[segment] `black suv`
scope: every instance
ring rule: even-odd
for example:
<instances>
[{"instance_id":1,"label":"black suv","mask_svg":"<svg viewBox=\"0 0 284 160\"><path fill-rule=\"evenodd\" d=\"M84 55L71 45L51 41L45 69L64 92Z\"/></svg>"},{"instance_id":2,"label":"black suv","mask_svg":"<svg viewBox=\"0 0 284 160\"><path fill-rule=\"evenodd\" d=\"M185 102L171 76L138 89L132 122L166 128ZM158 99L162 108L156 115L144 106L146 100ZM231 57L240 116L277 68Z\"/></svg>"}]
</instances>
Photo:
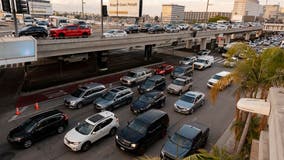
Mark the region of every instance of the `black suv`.
<instances>
[{"instance_id":1,"label":"black suv","mask_svg":"<svg viewBox=\"0 0 284 160\"><path fill-rule=\"evenodd\" d=\"M165 32L164 28L163 27L159 25L154 25L156 26L152 26L152 27L148 29L148 33L161 33Z\"/></svg>"},{"instance_id":2,"label":"black suv","mask_svg":"<svg viewBox=\"0 0 284 160\"><path fill-rule=\"evenodd\" d=\"M154 75L154 76L147 78L142 84L138 86L138 91L140 94L148 92L155 90L158 90L163 91L166 87L166 80L164 76L158 75Z\"/></svg>"},{"instance_id":3,"label":"black suv","mask_svg":"<svg viewBox=\"0 0 284 160\"><path fill-rule=\"evenodd\" d=\"M148 146L149 146L153 143L159 139L164 137L166 135L168 126L169 124L169 117L166 112L164 112L160 110L152 109L138 116L130 122L129 122L127 126L118 131L118 132L115 138L116 144L121 150L129 151L130 152L137 153L141 155L144 154Z\"/></svg>"},{"instance_id":4,"label":"black suv","mask_svg":"<svg viewBox=\"0 0 284 160\"><path fill-rule=\"evenodd\" d=\"M160 91L151 91L153 92L146 93L142 95L135 101L131 104L130 108L133 113L137 114L145 111L152 108L160 108L165 106L166 97L164 93Z\"/></svg>"},{"instance_id":5,"label":"black suv","mask_svg":"<svg viewBox=\"0 0 284 160\"><path fill-rule=\"evenodd\" d=\"M125 31L126 32L128 33L126 34L137 33L138 33L139 29L138 30L138 26L130 26L126 28Z\"/></svg>"},{"instance_id":6,"label":"black suv","mask_svg":"<svg viewBox=\"0 0 284 160\"><path fill-rule=\"evenodd\" d=\"M46 137L56 133L60 134L64 132L68 124L68 119L67 115L62 112L58 110L53 110L40 114L28 119L15 129L11 130L7 137L8 142L13 145L22 147L27 148L31 147L33 143L42 139L46 138Z\"/></svg>"},{"instance_id":7,"label":"black suv","mask_svg":"<svg viewBox=\"0 0 284 160\"><path fill-rule=\"evenodd\" d=\"M209 128L205 125L197 122L193 122L189 124L184 124L181 128L174 133L164 145L161 151L160 155L162 160L169 160L182 159L190 155L195 153L198 149L204 147L206 144L209 134Z\"/></svg>"},{"instance_id":8,"label":"black suv","mask_svg":"<svg viewBox=\"0 0 284 160\"><path fill-rule=\"evenodd\" d=\"M45 28L38 26L29 26L25 27L21 29L20 30L18 33L19 36L32 36L38 38L40 37L45 38L48 36L48 32Z\"/></svg>"},{"instance_id":9,"label":"black suv","mask_svg":"<svg viewBox=\"0 0 284 160\"><path fill-rule=\"evenodd\" d=\"M119 86L109 90L106 94L101 97L100 97L94 101L94 106L95 110L99 111L106 110L110 110L110 111L114 110L114 109L127 104L130 104L132 101L134 93L133 92L130 88L123 86Z\"/></svg>"},{"instance_id":10,"label":"black suv","mask_svg":"<svg viewBox=\"0 0 284 160\"><path fill-rule=\"evenodd\" d=\"M192 65L182 65L184 66L179 66L175 67L174 71L171 73L171 78L175 79L176 78L186 76L192 76L193 74L193 70L194 70Z\"/></svg>"}]
</instances>

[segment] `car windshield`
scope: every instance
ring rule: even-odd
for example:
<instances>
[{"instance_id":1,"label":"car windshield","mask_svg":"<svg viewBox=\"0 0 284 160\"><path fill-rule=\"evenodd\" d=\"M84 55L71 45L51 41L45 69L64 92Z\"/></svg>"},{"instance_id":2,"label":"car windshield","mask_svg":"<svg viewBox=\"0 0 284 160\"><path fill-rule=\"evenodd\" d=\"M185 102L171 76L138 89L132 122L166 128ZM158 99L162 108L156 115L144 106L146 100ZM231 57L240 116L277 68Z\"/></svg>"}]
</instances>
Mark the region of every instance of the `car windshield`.
<instances>
[{"instance_id":1,"label":"car windshield","mask_svg":"<svg viewBox=\"0 0 284 160\"><path fill-rule=\"evenodd\" d=\"M172 83L176 85L183 86L185 85L185 81L180 81L182 80L175 79L175 81L174 79Z\"/></svg>"},{"instance_id":2,"label":"car windshield","mask_svg":"<svg viewBox=\"0 0 284 160\"><path fill-rule=\"evenodd\" d=\"M85 122L81 123L76 127L75 128L76 131L84 135L86 135L91 134L89 133L93 130L94 126L95 125L91 125L91 124L84 121Z\"/></svg>"},{"instance_id":3,"label":"car windshield","mask_svg":"<svg viewBox=\"0 0 284 160\"><path fill-rule=\"evenodd\" d=\"M145 24L144 27L151 27L151 24Z\"/></svg>"},{"instance_id":4,"label":"car windshield","mask_svg":"<svg viewBox=\"0 0 284 160\"><path fill-rule=\"evenodd\" d=\"M131 122L130 123L128 126L128 128L129 128L143 135L145 134L147 130L146 125L145 123L139 120L136 119Z\"/></svg>"},{"instance_id":5,"label":"car windshield","mask_svg":"<svg viewBox=\"0 0 284 160\"><path fill-rule=\"evenodd\" d=\"M200 63L206 63L206 60L202 59L197 59L197 62Z\"/></svg>"},{"instance_id":6,"label":"car windshield","mask_svg":"<svg viewBox=\"0 0 284 160\"><path fill-rule=\"evenodd\" d=\"M136 77L136 74L132 72L128 72L127 75L129 77Z\"/></svg>"},{"instance_id":7,"label":"car windshield","mask_svg":"<svg viewBox=\"0 0 284 160\"><path fill-rule=\"evenodd\" d=\"M81 97L84 92L83 90L79 88L80 89L78 89L72 93L70 94L74 97Z\"/></svg>"},{"instance_id":8,"label":"car windshield","mask_svg":"<svg viewBox=\"0 0 284 160\"><path fill-rule=\"evenodd\" d=\"M175 133L170 139L172 142L178 145L183 147L190 148L192 144L192 141L177 133Z\"/></svg>"},{"instance_id":9,"label":"car windshield","mask_svg":"<svg viewBox=\"0 0 284 160\"><path fill-rule=\"evenodd\" d=\"M181 73L184 73L184 69L182 68L175 68L174 73L179 73L177 74Z\"/></svg>"},{"instance_id":10,"label":"car windshield","mask_svg":"<svg viewBox=\"0 0 284 160\"><path fill-rule=\"evenodd\" d=\"M220 80L222 77L223 76L215 75L211 78L218 80Z\"/></svg>"},{"instance_id":11,"label":"car windshield","mask_svg":"<svg viewBox=\"0 0 284 160\"><path fill-rule=\"evenodd\" d=\"M21 27L20 31L23 31L28 29L32 27L31 26L27 26L22 28Z\"/></svg>"},{"instance_id":12,"label":"car windshield","mask_svg":"<svg viewBox=\"0 0 284 160\"><path fill-rule=\"evenodd\" d=\"M22 126L20 127L23 127L25 131L25 132L29 133L27 132L31 132L36 125L37 123L31 119L29 119L20 125Z\"/></svg>"},{"instance_id":13,"label":"car windshield","mask_svg":"<svg viewBox=\"0 0 284 160\"><path fill-rule=\"evenodd\" d=\"M155 85L155 81L148 79L144 82L143 86L147 88L153 87Z\"/></svg>"},{"instance_id":14,"label":"car windshield","mask_svg":"<svg viewBox=\"0 0 284 160\"><path fill-rule=\"evenodd\" d=\"M190 61L192 59L190 57L186 57L182 60L186 61Z\"/></svg>"},{"instance_id":15,"label":"car windshield","mask_svg":"<svg viewBox=\"0 0 284 160\"><path fill-rule=\"evenodd\" d=\"M180 99L189 103L194 103L195 97L188 95L183 95Z\"/></svg>"},{"instance_id":16,"label":"car windshield","mask_svg":"<svg viewBox=\"0 0 284 160\"><path fill-rule=\"evenodd\" d=\"M153 101L153 97L149 97L152 95L143 94L145 95L143 95L139 97L139 101L146 102L148 103L149 102Z\"/></svg>"},{"instance_id":17,"label":"car windshield","mask_svg":"<svg viewBox=\"0 0 284 160\"><path fill-rule=\"evenodd\" d=\"M113 92L109 92L101 97L103 97L103 99L108 100L109 100L109 101L114 99L115 95Z\"/></svg>"},{"instance_id":18,"label":"car windshield","mask_svg":"<svg viewBox=\"0 0 284 160\"><path fill-rule=\"evenodd\" d=\"M107 33L111 33L110 34L115 32L113 31L115 30L109 30L111 31L107 31Z\"/></svg>"}]
</instances>

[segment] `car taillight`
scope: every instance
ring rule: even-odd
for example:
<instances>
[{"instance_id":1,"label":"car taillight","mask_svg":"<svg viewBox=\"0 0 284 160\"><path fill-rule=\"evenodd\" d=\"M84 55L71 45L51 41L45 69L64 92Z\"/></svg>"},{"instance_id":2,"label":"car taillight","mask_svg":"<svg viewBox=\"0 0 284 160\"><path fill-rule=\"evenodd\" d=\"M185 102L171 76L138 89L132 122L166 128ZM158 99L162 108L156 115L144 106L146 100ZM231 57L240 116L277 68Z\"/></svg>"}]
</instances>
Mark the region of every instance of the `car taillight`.
<instances>
[{"instance_id":1,"label":"car taillight","mask_svg":"<svg viewBox=\"0 0 284 160\"><path fill-rule=\"evenodd\" d=\"M63 114L64 118L64 120L68 120L68 118L67 114Z\"/></svg>"}]
</instances>

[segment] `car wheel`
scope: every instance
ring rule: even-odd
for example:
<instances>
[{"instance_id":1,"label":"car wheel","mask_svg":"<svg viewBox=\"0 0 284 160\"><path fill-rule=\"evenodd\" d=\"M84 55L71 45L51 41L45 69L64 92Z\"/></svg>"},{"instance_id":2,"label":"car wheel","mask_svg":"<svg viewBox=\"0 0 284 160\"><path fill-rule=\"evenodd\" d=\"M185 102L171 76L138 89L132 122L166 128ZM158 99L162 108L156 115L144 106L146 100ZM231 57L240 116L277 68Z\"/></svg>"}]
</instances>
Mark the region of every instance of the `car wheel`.
<instances>
[{"instance_id":1,"label":"car wheel","mask_svg":"<svg viewBox=\"0 0 284 160\"><path fill-rule=\"evenodd\" d=\"M167 129L166 128L164 129L163 130L161 134L161 138L164 138L167 134Z\"/></svg>"},{"instance_id":2,"label":"car wheel","mask_svg":"<svg viewBox=\"0 0 284 160\"><path fill-rule=\"evenodd\" d=\"M143 155L145 153L146 149L146 145L141 145L139 148L138 153L139 155Z\"/></svg>"},{"instance_id":3,"label":"car wheel","mask_svg":"<svg viewBox=\"0 0 284 160\"><path fill-rule=\"evenodd\" d=\"M163 101L160 106L161 106L161 108L165 106L165 101Z\"/></svg>"},{"instance_id":4,"label":"car wheel","mask_svg":"<svg viewBox=\"0 0 284 160\"><path fill-rule=\"evenodd\" d=\"M24 143L24 148L30 148L32 145L32 141L30 140L26 140Z\"/></svg>"},{"instance_id":5,"label":"car wheel","mask_svg":"<svg viewBox=\"0 0 284 160\"><path fill-rule=\"evenodd\" d=\"M60 134L64 132L65 128L64 126L59 126L57 129L57 133Z\"/></svg>"},{"instance_id":6,"label":"car wheel","mask_svg":"<svg viewBox=\"0 0 284 160\"><path fill-rule=\"evenodd\" d=\"M131 98L127 100L127 104L130 104L132 102L132 98Z\"/></svg>"},{"instance_id":7,"label":"car wheel","mask_svg":"<svg viewBox=\"0 0 284 160\"><path fill-rule=\"evenodd\" d=\"M78 103L77 106L78 110L79 109L83 107L83 104L82 103Z\"/></svg>"},{"instance_id":8,"label":"car wheel","mask_svg":"<svg viewBox=\"0 0 284 160\"><path fill-rule=\"evenodd\" d=\"M182 95L182 91L179 91L178 94L180 97Z\"/></svg>"},{"instance_id":9,"label":"car wheel","mask_svg":"<svg viewBox=\"0 0 284 160\"><path fill-rule=\"evenodd\" d=\"M109 133L110 136L114 136L116 134L117 128L116 129L115 127L111 129Z\"/></svg>"},{"instance_id":10,"label":"car wheel","mask_svg":"<svg viewBox=\"0 0 284 160\"><path fill-rule=\"evenodd\" d=\"M63 39L65 36L63 33L60 33L59 36L59 38Z\"/></svg>"},{"instance_id":11,"label":"car wheel","mask_svg":"<svg viewBox=\"0 0 284 160\"><path fill-rule=\"evenodd\" d=\"M47 34L43 34L41 37L45 39L48 35Z\"/></svg>"},{"instance_id":12,"label":"car wheel","mask_svg":"<svg viewBox=\"0 0 284 160\"><path fill-rule=\"evenodd\" d=\"M85 32L82 36L82 38L88 38L88 34L86 33Z\"/></svg>"},{"instance_id":13,"label":"car wheel","mask_svg":"<svg viewBox=\"0 0 284 160\"><path fill-rule=\"evenodd\" d=\"M113 108L115 107L111 106L105 109L108 111L113 111L115 109Z\"/></svg>"},{"instance_id":14,"label":"car wheel","mask_svg":"<svg viewBox=\"0 0 284 160\"><path fill-rule=\"evenodd\" d=\"M191 109L190 110L190 114L193 114L194 110L193 108Z\"/></svg>"},{"instance_id":15,"label":"car wheel","mask_svg":"<svg viewBox=\"0 0 284 160\"><path fill-rule=\"evenodd\" d=\"M85 152L90 149L91 145L92 144L88 141L84 143L81 148L81 151Z\"/></svg>"},{"instance_id":16,"label":"car wheel","mask_svg":"<svg viewBox=\"0 0 284 160\"><path fill-rule=\"evenodd\" d=\"M203 106L205 104L205 100L202 100L201 102L201 106Z\"/></svg>"}]
</instances>

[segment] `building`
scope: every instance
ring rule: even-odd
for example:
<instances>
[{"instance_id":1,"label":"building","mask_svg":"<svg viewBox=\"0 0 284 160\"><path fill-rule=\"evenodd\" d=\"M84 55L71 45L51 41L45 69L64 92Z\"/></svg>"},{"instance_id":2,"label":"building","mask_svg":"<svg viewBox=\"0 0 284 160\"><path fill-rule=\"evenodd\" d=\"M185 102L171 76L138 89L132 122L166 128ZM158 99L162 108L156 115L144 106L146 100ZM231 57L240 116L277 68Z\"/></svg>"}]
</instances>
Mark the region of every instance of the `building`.
<instances>
[{"instance_id":1,"label":"building","mask_svg":"<svg viewBox=\"0 0 284 160\"><path fill-rule=\"evenodd\" d=\"M1 5L0 6L0 11L5 12L11 12L10 0L0 0Z\"/></svg>"},{"instance_id":2,"label":"building","mask_svg":"<svg viewBox=\"0 0 284 160\"><path fill-rule=\"evenodd\" d=\"M204 12L185 12L184 18L184 22L187 23L191 24L194 23L207 22L210 18L218 16L222 16L227 17L230 19L232 13L228 12L206 12L208 13Z\"/></svg>"},{"instance_id":3,"label":"building","mask_svg":"<svg viewBox=\"0 0 284 160\"><path fill-rule=\"evenodd\" d=\"M185 6L178 5L174 4L166 4L162 5L162 16L161 14L162 22L165 23L182 23L184 19L184 12Z\"/></svg>"},{"instance_id":4,"label":"building","mask_svg":"<svg viewBox=\"0 0 284 160\"><path fill-rule=\"evenodd\" d=\"M263 13L263 7L260 5L258 0L235 0L234 3L231 20L235 22L249 22L258 21L260 20Z\"/></svg>"},{"instance_id":5,"label":"building","mask_svg":"<svg viewBox=\"0 0 284 160\"><path fill-rule=\"evenodd\" d=\"M263 18L265 19L269 19L273 18L274 19L278 19L278 17L280 13L280 5L264 5L264 9Z\"/></svg>"},{"instance_id":6,"label":"building","mask_svg":"<svg viewBox=\"0 0 284 160\"><path fill-rule=\"evenodd\" d=\"M29 0L28 3L29 8L29 12L32 16L37 17L45 17L49 16L53 14L52 3L51 5L50 0Z\"/></svg>"}]
</instances>

